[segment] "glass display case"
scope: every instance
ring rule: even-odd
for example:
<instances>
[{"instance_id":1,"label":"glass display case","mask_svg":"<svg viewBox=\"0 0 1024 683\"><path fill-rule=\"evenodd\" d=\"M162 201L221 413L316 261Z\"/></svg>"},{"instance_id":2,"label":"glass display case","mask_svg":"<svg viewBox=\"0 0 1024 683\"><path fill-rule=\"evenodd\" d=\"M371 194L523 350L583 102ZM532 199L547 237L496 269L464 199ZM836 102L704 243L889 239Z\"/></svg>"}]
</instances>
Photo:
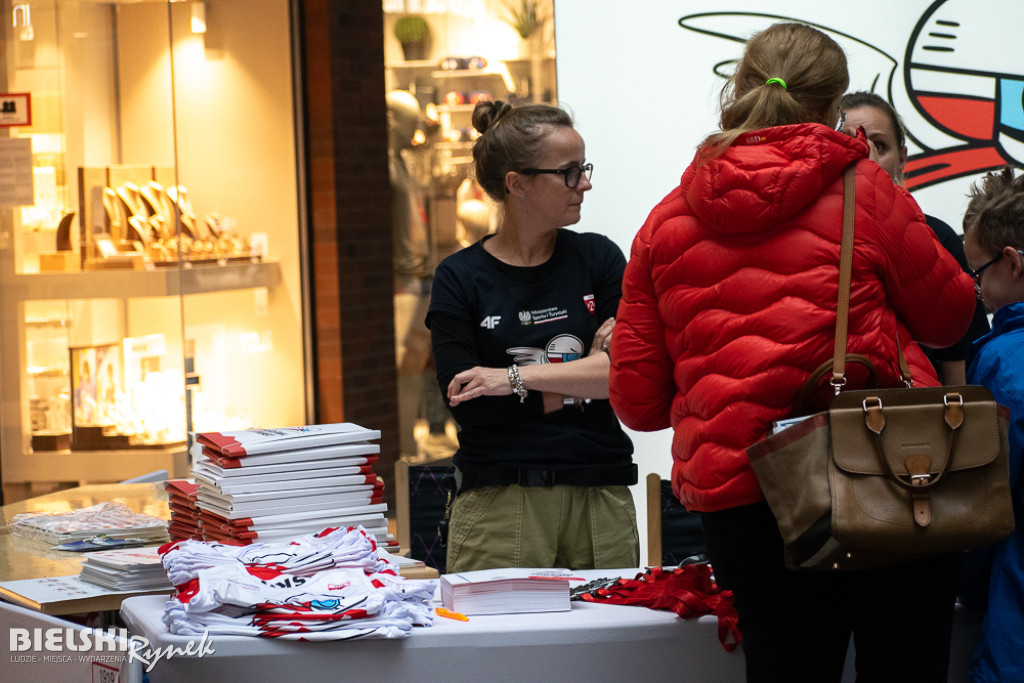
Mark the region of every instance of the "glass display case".
<instances>
[{"instance_id":1,"label":"glass display case","mask_svg":"<svg viewBox=\"0 0 1024 683\"><path fill-rule=\"evenodd\" d=\"M0 321L0 467L7 503L52 485L113 482L165 468L174 477L188 474L186 447L189 432L302 424L307 421L303 300L290 3L286 0L218 0L212 3L169 0L2 0L0 30L5 53L0 79Z\"/></svg>"}]
</instances>

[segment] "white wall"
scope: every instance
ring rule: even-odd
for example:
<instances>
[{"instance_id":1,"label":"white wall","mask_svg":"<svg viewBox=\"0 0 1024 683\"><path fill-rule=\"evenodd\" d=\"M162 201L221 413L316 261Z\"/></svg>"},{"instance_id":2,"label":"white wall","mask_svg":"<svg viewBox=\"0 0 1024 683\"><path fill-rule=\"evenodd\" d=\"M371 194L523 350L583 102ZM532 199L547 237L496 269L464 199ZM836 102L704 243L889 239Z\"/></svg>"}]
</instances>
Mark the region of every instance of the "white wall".
<instances>
[{"instance_id":1,"label":"white wall","mask_svg":"<svg viewBox=\"0 0 1024 683\"><path fill-rule=\"evenodd\" d=\"M741 56L742 39L784 17L819 25L844 46L850 62L851 90L874 90L894 102L915 140L937 151L968 144L978 148L993 147L996 133L971 139L940 130L915 109L905 81L904 67L909 46L916 61L944 68L929 89L943 87L955 98L971 93L992 104L1000 76L1008 82L1024 79L1024 43L1010 33L1024 23L1024 4L1017 0L945 0L860 0L852 5L805 0L776 0L768 11L763 0L557 0L555 6L559 102L573 113L587 145L587 159L595 164L594 189L587 195L580 229L606 233L628 254L631 241L652 207L675 186L700 140L717 128L718 96L724 81L712 71L715 65ZM922 207L959 230L969 184L980 175L974 173L913 191ZM669 431L650 434L632 433L641 474L655 471L666 477L671 469ZM996 102L995 118L1024 129L1024 114L1018 93L1016 101ZM924 16L960 24L947 30L956 38L927 38L932 25L915 35L915 29ZM1024 155L1008 142L994 151L1004 158L1024 160ZM967 102L973 119L985 121L984 102ZM690 19L687 23L722 36L682 28L681 17L708 13L714 15ZM933 41L944 41L954 50L939 52L919 49ZM641 529L645 528L645 510L638 504ZM909 143L911 155L922 151L922 145ZM912 77L911 86L923 91L924 83ZM634 492L638 502L644 501L641 485Z\"/></svg>"}]
</instances>

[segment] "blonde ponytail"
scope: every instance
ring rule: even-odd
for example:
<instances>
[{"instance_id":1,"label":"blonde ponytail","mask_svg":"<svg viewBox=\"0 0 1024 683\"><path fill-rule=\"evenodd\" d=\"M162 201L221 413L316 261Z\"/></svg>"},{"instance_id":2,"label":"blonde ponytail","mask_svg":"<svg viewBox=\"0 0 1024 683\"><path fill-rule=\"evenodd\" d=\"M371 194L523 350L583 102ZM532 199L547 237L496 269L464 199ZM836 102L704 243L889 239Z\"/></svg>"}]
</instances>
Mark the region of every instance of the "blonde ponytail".
<instances>
[{"instance_id":1,"label":"blonde ponytail","mask_svg":"<svg viewBox=\"0 0 1024 683\"><path fill-rule=\"evenodd\" d=\"M715 157L743 134L768 127L813 122L832 124L831 117L839 100L850 84L845 54L835 41L820 31L800 23L778 23L753 36L749 41L736 71L721 92L720 132L708 137L703 144L707 153L704 158Z\"/></svg>"}]
</instances>

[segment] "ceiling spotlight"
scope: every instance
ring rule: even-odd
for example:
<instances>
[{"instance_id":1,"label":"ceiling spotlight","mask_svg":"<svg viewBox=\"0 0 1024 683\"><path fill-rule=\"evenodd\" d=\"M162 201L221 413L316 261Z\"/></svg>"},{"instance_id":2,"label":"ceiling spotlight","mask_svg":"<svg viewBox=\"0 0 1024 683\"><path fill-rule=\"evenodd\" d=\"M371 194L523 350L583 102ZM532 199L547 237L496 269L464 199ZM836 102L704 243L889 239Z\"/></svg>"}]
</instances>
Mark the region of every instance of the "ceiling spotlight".
<instances>
[{"instance_id":1,"label":"ceiling spotlight","mask_svg":"<svg viewBox=\"0 0 1024 683\"><path fill-rule=\"evenodd\" d=\"M204 1L191 2L191 30L193 34L205 34L207 30L206 13L206 5Z\"/></svg>"}]
</instances>

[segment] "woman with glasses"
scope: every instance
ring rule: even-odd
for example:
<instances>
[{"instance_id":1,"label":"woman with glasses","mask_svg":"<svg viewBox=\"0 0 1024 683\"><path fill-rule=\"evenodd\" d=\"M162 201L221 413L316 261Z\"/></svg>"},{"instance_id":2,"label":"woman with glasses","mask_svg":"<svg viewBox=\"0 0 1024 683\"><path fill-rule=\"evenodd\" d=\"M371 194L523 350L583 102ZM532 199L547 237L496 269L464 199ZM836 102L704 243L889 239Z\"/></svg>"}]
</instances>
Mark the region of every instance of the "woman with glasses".
<instances>
[{"instance_id":1,"label":"woman with glasses","mask_svg":"<svg viewBox=\"0 0 1024 683\"><path fill-rule=\"evenodd\" d=\"M971 279L937 241L913 199L870 160L866 138L836 131L840 100L850 81L842 48L823 33L803 24L781 23L752 36L721 98L721 131L704 140L678 185L654 208L633 242L611 349L610 401L624 424L638 430L674 429L672 487L687 509L701 512L707 551L720 588L732 590L742 633L748 681L839 682L852 632L858 681L946 681L958 556L945 556L869 571L791 571L785 565L782 539L745 451L768 434L772 423L824 407L795 405L801 385L834 354L844 169L854 166L856 202L848 351L871 360L880 386L898 386L897 343L903 348L917 386L937 386L935 371L914 340L942 347L956 341L966 330L975 306ZM848 388L864 388L866 374L848 378Z\"/></svg>"},{"instance_id":2,"label":"woman with glasses","mask_svg":"<svg viewBox=\"0 0 1024 683\"><path fill-rule=\"evenodd\" d=\"M903 186L903 172L907 157L906 138L902 122L892 105L876 93L860 91L844 95L840 107L844 117L844 132L855 136L858 128L863 128L866 136L875 153L872 157L888 174L894 183ZM962 385L966 383L966 358L971 342L989 332L989 324L982 304L978 302L970 325L965 335L954 344L941 349L925 347L921 348L932 363L941 382L946 385ZM962 238L948 224L934 216L925 214L925 222L933 231L942 246L956 258L962 269L967 269Z\"/></svg>"},{"instance_id":3,"label":"woman with glasses","mask_svg":"<svg viewBox=\"0 0 1024 683\"><path fill-rule=\"evenodd\" d=\"M498 231L445 259L437 268L427 317L439 383L459 427L459 448L454 456L457 490L449 521L447 571L453 572L500 567L614 568L639 566L639 545L634 505L628 486L637 482L632 443L614 416L608 401L608 344L618 304L625 259L620 249L604 235L566 229L580 221L584 194L591 189L592 164L586 161L584 142L566 111L547 105L533 104L514 107L502 102L480 102L473 112L473 126L481 133L473 147L475 178L497 207Z\"/></svg>"}]
</instances>

